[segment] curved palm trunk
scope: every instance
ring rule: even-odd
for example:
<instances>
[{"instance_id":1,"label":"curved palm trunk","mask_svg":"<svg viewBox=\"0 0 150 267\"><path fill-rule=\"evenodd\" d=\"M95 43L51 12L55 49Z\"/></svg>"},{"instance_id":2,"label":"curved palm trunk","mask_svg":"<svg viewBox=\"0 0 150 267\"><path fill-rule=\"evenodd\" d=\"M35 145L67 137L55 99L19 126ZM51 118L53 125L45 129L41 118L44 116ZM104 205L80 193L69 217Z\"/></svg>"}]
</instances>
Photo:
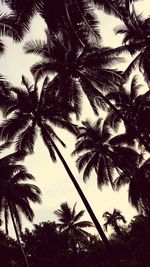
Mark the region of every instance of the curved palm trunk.
<instances>
[{"instance_id":1,"label":"curved palm trunk","mask_svg":"<svg viewBox=\"0 0 150 267\"><path fill-rule=\"evenodd\" d=\"M54 142L45 128L43 124L42 124L45 134L48 139L51 143L54 149L62 163L71 180L77 191L85 206L96 228L102 240L106 247L109 252L109 256L114 265L114 267L120 267L120 265L115 256L111 248L110 243L107 238L101 226L92 209L88 201L79 185L76 180L74 176L64 158L60 152L58 148Z\"/></svg>"},{"instance_id":2,"label":"curved palm trunk","mask_svg":"<svg viewBox=\"0 0 150 267\"><path fill-rule=\"evenodd\" d=\"M13 225L17 239L21 250L23 255L26 267L30 267L26 256L24 250L20 241L18 230L15 222L13 214L12 207L11 203L10 202L8 203L11 216L13 224Z\"/></svg>"}]
</instances>

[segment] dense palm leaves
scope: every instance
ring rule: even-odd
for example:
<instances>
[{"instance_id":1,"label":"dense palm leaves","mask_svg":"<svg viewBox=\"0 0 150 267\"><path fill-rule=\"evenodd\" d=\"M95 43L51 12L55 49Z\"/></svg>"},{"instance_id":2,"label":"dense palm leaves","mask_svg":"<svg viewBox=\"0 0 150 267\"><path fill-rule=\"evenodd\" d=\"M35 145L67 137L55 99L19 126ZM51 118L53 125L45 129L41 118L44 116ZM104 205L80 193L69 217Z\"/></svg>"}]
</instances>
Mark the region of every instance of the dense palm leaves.
<instances>
[{"instance_id":1,"label":"dense palm leaves","mask_svg":"<svg viewBox=\"0 0 150 267\"><path fill-rule=\"evenodd\" d=\"M82 209L80 212L76 213L76 203L71 210L67 202L60 204L60 209L56 210L55 213L58 217L59 219L59 223L57 224L61 232L64 233L68 234L70 241L72 244L74 249L76 250L77 246L80 246L83 242L87 240L87 238L91 235L86 231L83 229L87 227L91 227L94 225L89 221L80 221L80 220L84 214L84 212Z\"/></svg>"},{"instance_id":2,"label":"dense palm leaves","mask_svg":"<svg viewBox=\"0 0 150 267\"><path fill-rule=\"evenodd\" d=\"M72 110L75 110L60 99L56 100L55 91L54 94L51 89L47 95L47 88L49 88L53 82L48 84L47 78L45 78L39 102L37 93L36 82L35 87L29 86L28 82L23 76L22 80L28 91L22 91L15 88L12 90L18 95L17 100L15 105L8 109L7 108L5 114L11 114L12 112L14 117L5 120L0 129L1 137L3 139L8 143L12 140L16 140L16 149L19 151L23 151L23 154L29 153L33 152L33 147L36 135L36 125L40 128L42 137L46 146L47 146L51 158L54 162L56 159L55 152L60 159L72 182L80 196L92 219L105 245L109 247L109 243L94 213L84 194L76 180L68 165L63 156L56 145L53 139L57 139L63 146L64 144L62 141L57 135L54 130L50 125L46 123L47 121L58 126L65 128L76 135L77 131L76 127L71 123L69 115Z\"/></svg>"},{"instance_id":3,"label":"dense palm leaves","mask_svg":"<svg viewBox=\"0 0 150 267\"><path fill-rule=\"evenodd\" d=\"M21 232L21 216L20 211L25 215L28 220L32 221L33 219L34 213L30 206L30 201L35 202L39 202L40 204L40 190L36 185L32 184L24 183L28 179L32 180L35 179L31 174L27 172L26 168L22 165L18 165L13 163L5 164L4 165L3 157L0 161L0 174L1 172L0 179L0 207L1 217L3 212L4 212L5 223L6 227L6 232L8 235L8 221L10 209L12 210L17 225Z\"/></svg>"},{"instance_id":4,"label":"dense palm leaves","mask_svg":"<svg viewBox=\"0 0 150 267\"><path fill-rule=\"evenodd\" d=\"M115 101L115 104L120 113L124 116L124 122L125 132L117 135L111 140L111 144L127 143L129 145L134 145L136 139L139 143L139 144L144 146L149 152L149 140L150 142L149 135L149 111L150 113L149 104L149 91L143 94L140 94L141 86L138 82L136 74L132 79L129 92L124 86L120 88L120 92L112 92L107 95L108 99ZM113 110L112 109L108 114L105 120L105 123L114 130L117 131L121 124L121 119L118 113Z\"/></svg>"},{"instance_id":5,"label":"dense palm leaves","mask_svg":"<svg viewBox=\"0 0 150 267\"><path fill-rule=\"evenodd\" d=\"M44 142L48 147L52 160L56 160L54 151L51 144L47 139L47 138L44 134L45 130L51 138L56 139L61 142L62 146L64 144L55 132L53 128L53 124L60 127L65 128L69 131L75 134L76 130L75 126L72 124L68 113L74 110L58 99L57 100L53 98L54 94L51 90L47 96L46 91L47 85L51 86L52 85L48 82L48 78L46 77L43 83L42 90L40 97L38 95L36 82L34 86L29 85L28 81L23 77L22 81L25 86L25 91L18 88L11 88L15 95L12 104L9 108L6 105L5 115L12 115L2 123L0 128L1 138L9 142L11 140L15 140L16 144L16 150L22 150L32 154L33 151L36 134L37 127L39 127L43 138ZM51 125L47 124L51 121Z\"/></svg>"},{"instance_id":6,"label":"dense palm leaves","mask_svg":"<svg viewBox=\"0 0 150 267\"><path fill-rule=\"evenodd\" d=\"M113 213L111 213L107 211L103 214L103 218L104 218L106 222L105 222L104 226L107 232L107 227L110 226L112 226L117 234L120 235L122 235L122 233L118 224L118 221L123 221L121 222L126 223L125 217L123 216L119 210L115 209L114 208Z\"/></svg>"},{"instance_id":7,"label":"dense palm leaves","mask_svg":"<svg viewBox=\"0 0 150 267\"><path fill-rule=\"evenodd\" d=\"M55 36L49 32L47 32L47 43L39 41L31 41L25 44L25 49L26 53L34 53L42 56L42 60L34 64L31 69L32 73L36 79L38 79L48 73L55 73L56 75L53 81L53 87L58 97L64 97L65 94L66 101L72 102L77 114L80 114L81 107L81 88L89 100L89 101L95 113L98 114L97 107L101 106L104 107L105 105L105 98L102 92L105 91L116 90L121 81L123 80L120 73L116 70L109 67L113 64L122 61L122 59L115 55L115 51L108 47L104 48L97 44L90 44L85 46L84 48L78 45L75 39L70 36L62 34Z\"/></svg>"},{"instance_id":8,"label":"dense palm leaves","mask_svg":"<svg viewBox=\"0 0 150 267\"><path fill-rule=\"evenodd\" d=\"M138 138L139 134L137 131L139 115L140 106L141 107L139 102L140 96L138 97L141 86L142 85L138 84L137 76L133 76L130 87L130 91L128 91L125 87L125 85L121 86L120 87L119 91L115 92L108 93L107 97L111 100L115 101L115 104L120 113L124 116L124 124L126 132L123 134L118 135L114 137L114 139L110 142L113 144L118 144L119 140L121 144L121 142L126 142L130 144L134 143L134 139ZM107 127L112 127L113 130L118 131L119 125L120 127L121 120L120 116L113 110L111 110L108 114L105 120L105 123L109 126Z\"/></svg>"},{"instance_id":9,"label":"dense palm leaves","mask_svg":"<svg viewBox=\"0 0 150 267\"><path fill-rule=\"evenodd\" d=\"M28 261L23 248L20 241L19 232L21 232L21 225L22 227L21 218L21 213L23 213L29 221L33 221L34 213L30 205L30 201L37 203L41 203L40 195L41 191L37 186L33 184L25 183L27 179L33 180L35 178L31 174L27 172L25 167L22 165L18 165L12 162L14 156L12 153L11 155L1 159L0 162L0 174L1 172L0 179L0 217L4 213L5 224L6 230L6 234L8 234L8 224L9 214L10 214L13 224L17 239L21 249L25 262L26 266L29 267Z\"/></svg>"},{"instance_id":10,"label":"dense palm leaves","mask_svg":"<svg viewBox=\"0 0 150 267\"><path fill-rule=\"evenodd\" d=\"M22 40L22 39L24 35L27 30L28 29L24 27L23 30L21 24L18 23L16 13L5 11L5 7L4 6L3 8L1 4L1 10L2 9L0 13L0 34L2 37L5 36L12 37L15 41L19 42L18 41ZM0 41L0 49L2 48L2 44Z\"/></svg>"},{"instance_id":11,"label":"dense palm leaves","mask_svg":"<svg viewBox=\"0 0 150 267\"><path fill-rule=\"evenodd\" d=\"M80 43L83 47L85 45L91 41L95 40L96 41L100 40L100 36L98 28L98 22L94 12L94 8L90 1L79 0L75 0L71 1L70 0L60 1L56 0L53 4L46 0L44 0L43 10L41 12L42 17L44 18L47 24L49 31L54 33L59 32L62 30L66 29L68 33L72 35L73 34L76 38L76 42Z\"/></svg>"},{"instance_id":12,"label":"dense palm leaves","mask_svg":"<svg viewBox=\"0 0 150 267\"><path fill-rule=\"evenodd\" d=\"M38 11L45 21L49 30L55 34L59 34L62 30L66 29L68 33L73 34L77 39L75 40L84 46L85 44L89 42L89 38L91 35L91 41L94 37L94 41L100 39L98 27L97 29L98 22L95 15L93 5L88 1L81 0L77 0L69 1L71 0L60 1L56 0L56 1L52 3L47 0L31 0L33 1L26 0L23 2L17 0L9 1L8 5L16 12L17 16L17 25L22 24L22 30L29 28L29 24L30 20L35 13Z\"/></svg>"},{"instance_id":13,"label":"dense palm leaves","mask_svg":"<svg viewBox=\"0 0 150 267\"><path fill-rule=\"evenodd\" d=\"M126 26L124 25L116 27L116 33L120 34L119 33L124 35L123 40L124 45L125 43L125 49L129 50L130 54L135 54L136 52L136 56L127 68L124 74L128 77L134 69L138 66L140 71L141 71L149 87L150 83L149 68L149 61L150 49L149 42L150 22L150 18L144 19L141 15L137 15L134 10L132 15L130 24Z\"/></svg>"},{"instance_id":14,"label":"dense palm leaves","mask_svg":"<svg viewBox=\"0 0 150 267\"><path fill-rule=\"evenodd\" d=\"M80 132L77 138L76 146L73 154L80 154L76 162L80 172L84 168L83 177L84 181L85 180L90 177L91 170L95 170L97 179L97 186L101 189L103 185L107 184L110 182L113 188L113 177L114 171L119 169L131 171L129 170L133 168L131 163L137 162L138 158L138 153L131 149L126 147L116 146L111 146L111 136L107 126L102 121L102 119L99 119L93 124L88 121L83 122L83 127L80 127ZM127 160L130 156L130 162Z\"/></svg>"},{"instance_id":15,"label":"dense palm leaves","mask_svg":"<svg viewBox=\"0 0 150 267\"><path fill-rule=\"evenodd\" d=\"M116 188L119 189L121 185L128 184L129 184L129 199L130 203L139 211L148 214L150 213L150 177L150 159L147 159L146 161L138 164L137 166L135 165L133 170L129 173L120 173L120 174L118 178L116 178L115 185L116 183Z\"/></svg>"}]
</instances>

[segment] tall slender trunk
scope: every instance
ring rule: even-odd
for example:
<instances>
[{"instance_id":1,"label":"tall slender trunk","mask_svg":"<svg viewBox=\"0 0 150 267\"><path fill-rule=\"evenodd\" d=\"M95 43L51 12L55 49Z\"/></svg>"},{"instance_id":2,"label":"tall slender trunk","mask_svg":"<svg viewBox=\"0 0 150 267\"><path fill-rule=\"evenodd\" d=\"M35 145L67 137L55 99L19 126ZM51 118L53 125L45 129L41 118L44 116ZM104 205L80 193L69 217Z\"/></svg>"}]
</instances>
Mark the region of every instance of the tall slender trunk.
<instances>
[{"instance_id":1,"label":"tall slender trunk","mask_svg":"<svg viewBox=\"0 0 150 267\"><path fill-rule=\"evenodd\" d=\"M26 256L25 253L25 252L22 246L19 235L17 227L15 221L12 209L12 206L10 202L8 202L10 212L13 224L13 225L17 239L21 250L22 254L23 255L26 267L30 267Z\"/></svg>"},{"instance_id":2,"label":"tall slender trunk","mask_svg":"<svg viewBox=\"0 0 150 267\"><path fill-rule=\"evenodd\" d=\"M6 210L4 214L5 220L5 230L7 237L8 235L8 215Z\"/></svg>"},{"instance_id":3,"label":"tall slender trunk","mask_svg":"<svg viewBox=\"0 0 150 267\"><path fill-rule=\"evenodd\" d=\"M109 253L110 260L113 262L114 266L115 267L120 267L120 265L117 259L113 253L110 243L107 238L101 226L92 209L88 201L79 185L76 180L73 174L65 160L55 143L52 139L47 131L47 130L43 124L42 125L43 129L46 137L50 142L63 165L70 178L78 193L88 212L99 234Z\"/></svg>"}]
</instances>

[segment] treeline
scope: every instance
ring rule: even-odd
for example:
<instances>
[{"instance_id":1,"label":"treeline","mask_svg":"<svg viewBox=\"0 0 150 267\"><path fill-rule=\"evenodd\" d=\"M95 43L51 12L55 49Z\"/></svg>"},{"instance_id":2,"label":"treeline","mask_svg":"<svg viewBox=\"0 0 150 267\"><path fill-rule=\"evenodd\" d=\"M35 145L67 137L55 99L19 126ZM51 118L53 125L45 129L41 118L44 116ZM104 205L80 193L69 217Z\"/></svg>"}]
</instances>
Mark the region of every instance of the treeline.
<instances>
[{"instance_id":1,"label":"treeline","mask_svg":"<svg viewBox=\"0 0 150 267\"><path fill-rule=\"evenodd\" d=\"M104 267L108 266L111 267L111 263L108 259L107 252L102 242L98 236L90 234L88 238L83 240L82 238L78 240L79 244L76 251L72 247L71 243L72 238L68 232L60 232L58 225L55 221L49 221L34 225L34 229L30 231L27 228L22 235L22 240L29 262L30 266L35 267L64 267L68 266L77 267ZM120 236L114 232L111 235L109 239L113 249L118 253L116 253L117 257L121 259L121 263L123 267L137 267L150 266L150 224L150 218L142 215L136 215L127 226L121 227L122 235ZM17 242L12 239L7 237L3 232L0 232L0 254L2 255L1 260L1 266L6 267L23 267L24 265Z\"/></svg>"}]
</instances>

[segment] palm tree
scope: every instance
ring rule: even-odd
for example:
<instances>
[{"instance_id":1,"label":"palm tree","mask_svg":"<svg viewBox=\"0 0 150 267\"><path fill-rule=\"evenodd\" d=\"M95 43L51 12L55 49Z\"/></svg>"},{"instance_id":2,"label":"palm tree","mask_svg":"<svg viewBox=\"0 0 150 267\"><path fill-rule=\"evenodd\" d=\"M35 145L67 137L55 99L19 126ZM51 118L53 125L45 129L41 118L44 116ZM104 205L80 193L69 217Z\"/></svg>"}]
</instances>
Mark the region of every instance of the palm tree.
<instances>
[{"instance_id":1,"label":"palm tree","mask_svg":"<svg viewBox=\"0 0 150 267\"><path fill-rule=\"evenodd\" d=\"M8 163L12 161L13 154L4 158L0 159L0 174L1 172L0 179L0 213L1 217L3 212L4 213L6 232L8 235L8 224L9 214L10 214L17 239L24 257L25 261L27 267L29 267L28 261L26 257L25 253L20 241L19 233L21 230L21 213L24 214L29 221L33 221L34 213L30 205L30 201L36 203L40 203L41 201L40 197L41 191L36 185L32 184L25 183L26 179L35 180L34 176L27 172L26 168L22 165L20 165L13 163Z\"/></svg>"},{"instance_id":2,"label":"palm tree","mask_svg":"<svg viewBox=\"0 0 150 267\"><path fill-rule=\"evenodd\" d=\"M134 75L132 79L130 86L130 91L129 91L123 86L125 85L121 86L120 87L118 92L111 92L107 94L108 99L115 101L115 104L117 108L126 119L124 123L125 129L126 129L126 133L118 136L122 136L122 141L124 137L124 139L131 142L132 143L134 139L138 138L137 129L137 119L139 111L138 102L139 88L140 90L141 86L139 83L138 85L137 75ZM108 126L112 127L114 131L118 130L119 126L121 122L121 118L120 117L115 111L111 110L107 116L105 120L105 123L109 125Z\"/></svg>"},{"instance_id":3,"label":"palm tree","mask_svg":"<svg viewBox=\"0 0 150 267\"><path fill-rule=\"evenodd\" d=\"M0 34L1 36L5 36L12 37L15 41L19 42L18 41L22 40L23 37L25 32L28 30L24 28L22 31L22 26L18 24L17 25L17 21L16 14L10 11L9 13L6 13L5 9L2 8L2 10L0 16ZM2 52L4 48L3 45L3 43L4 42L0 41L0 52Z\"/></svg>"},{"instance_id":4,"label":"palm tree","mask_svg":"<svg viewBox=\"0 0 150 267\"><path fill-rule=\"evenodd\" d=\"M112 189L114 186L114 180L113 182L114 175L114 171L119 169L123 170L129 170L133 168L133 164L137 161L139 156L137 152L127 147L119 146L111 146L111 135L107 126L103 123L102 119L99 119L93 124L89 121L82 122L83 126L79 128L80 132L77 138L75 149L73 152L73 155L79 155L79 156L76 162L79 171L84 169L83 174L83 178L85 182L89 178L92 171L94 170L96 174L97 178L97 184L100 189L102 189L102 186L111 183ZM130 156L130 163L129 159Z\"/></svg>"},{"instance_id":5,"label":"palm tree","mask_svg":"<svg viewBox=\"0 0 150 267\"><path fill-rule=\"evenodd\" d=\"M24 48L26 53L33 53L42 56L42 60L36 63L32 66L31 71L35 78L39 79L48 73L56 74L53 80L55 90L58 97L62 97L65 95L66 100L74 104L77 115L79 115L81 110L81 89L88 99L95 113L98 115L98 111L97 109L99 106L104 107L105 103L115 109L111 102L106 98L103 92L112 90L116 90L118 86L123 80L120 73L116 70L110 68L111 64L122 61L122 59L115 55L116 51L108 47L103 48L98 44L89 44L82 48L77 42L76 39L62 32L56 36L52 35L51 32L47 32L47 42L37 41L31 41L25 44Z\"/></svg>"},{"instance_id":6,"label":"palm tree","mask_svg":"<svg viewBox=\"0 0 150 267\"><path fill-rule=\"evenodd\" d=\"M61 233L67 234L69 237L71 245L73 248L74 252L77 252L77 247L81 248L80 247L84 241L88 240L86 239L91 235L86 231L83 229L87 227L91 227L94 225L89 221L80 221L80 220L83 216L85 211L83 210L79 211L81 212L76 213L76 203L71 210L67 202L63 202L65 203L61 203L60 208L54 212L58 217L59 218L59 222L57 225L59 228Z\"/></svg>"},{"instance_id":7,"label":"palm tree","mask_svg":"<svg viewBox=\"0 0 150 267\"><path fill-rule=\"evenodd\" d=\"M107 211L103 214L103 218L104 218L106 222L105 222L104 226L107 232L107 227L110 226L112 226L114 229L117 235L118 234L120 237L122 234L122 233L119 226L117 222L119 221L123 221L121 222L126 223L125 217L121 214L120 210L116 209L115 210L114 208L113 213L111 213Z\"/></svg>"},{"instance_id":8,"label":"palm tree","mask_svg":"<svg viewBox=\"0 0 150 267\"><path fill-rule=\"evenodd\" d=\"M120 172L120 175L116 178L115 183L116 189L118 190L122 186L126 184L130 185L129 186L128 193L129 191L129 201L137 210L138 211L142 213L150 214L150 179L149 181L150 173L150 161L149 157L146 161L143 162L142 158L141 158L138 164L133 168L132 172L127 173Z\"/></svg>"},{"instance_id":9,"label":"palm tree","mask_svg":"<svg viewBox=\"0 0 150 267\"><path fill-rule=\"evenodd\" d=\"M124 116L125 120L124 119L125 133L118 134L118 135L111 139L111 144L114 145L120 143L131 145L134 145L136 139L141 147L143 144L149 152L149 140L150 142L149 135L149 91L143 94L139 94L141 87L137 79L137 75L134 75L131 81L130 90L129 92L124 86L121 86L119 92L112 92L107 95L108 99L115 101L115 104L120 113ZM118 132L118 129L121 124L121 119L119 115L115 111L111 109L107 116L106 115L105 123L114 130Z\"/></svg>"},{"instance_id":10,"label":"palm tree","mask_svg":"<svg viewBox=\"0 0 150 267\"><path fill-rule=\"evenodd\" d=\"M65 145L62 140L58 137L53 128L53 124L62 128L66 129L75 135L77 132L77 127L71 123L71 119L68 113L74 112L74 109L70 106L65 105L61 100L54 98L54 93L51 89L49 94L47 94L47 85L49 89L54 85L49 82L47 77L45 78L42 87L40 97L37 90L37 83L36 81L33 87L29 82L23 75L22 82L24 86L23 90L19 88L9 88L14 93L13 100L9 105L4 107L5 113L3 114L7 117L9 114L9 118L4 120L0 127L1 139L9 142L14 140L16 143L16 151L25 151L32 154L36 136L37 128L40 128L41 134L45 143L47 146L52 159L55 161L56 160L54 152L51 143L47 141L47 135L53 139L58 140L64 147ZM50 121L51 125L48 123Z\"/></svg>"},{"instance_id":11,"label":"palm tree","mask_svg":"<svg viewBox=\"0 0 150 267\"><path fill-rule=\"evenodd\" d=\"M9 118L4 121L0 126L0 135L3 141L4 139L8 145L10 141L15 141L17 151L22 151L25 155L33 152L34 144L36 137L36 131L37 127L39 128L44 142L48 149L50 156L53 161L56 161L55 151L56 152L69 176L76 189L84 204L91 217L91 218L110 254L110 257L114 258L111 251L109 242L90 205L75 178L63 156L56 145L55 140L58 140L64 147L65 145L63 142L58 136L55 131L53 125L55 125L66 129L72 133L77 134L77 128L71 122L69 114L70 112L74 112L74 109L61 99L56 97L54 90L49 90L53 88L53 81L49 83L47 78L44 80L40 97L39 96L37 90L37 86L36 82L34 87L30 86L28 81L23 76L23 83L26 87L26 91L20 90L17 88L11 88L16 94L16 103L11 106L5 111L5 115L9 114ZM11 113L14 116L10 116Z\"/></svg>"},{"instance_id":12,"label":"palm tree","mask_svg":"<svg viewBox=\"0 0 150 267\"><path fill-rule=\"evenodd\" d=\"M139 0L115 0L117 1L109 0L111 1L103 0L93 0L93 1L96 5L97 6L101 8L102 11L103 9L106 14L109 14L121 19L124 23L124 24L128 26L131 23L132 19L133 6L133 2L137 1Z\"/></svg>"},{"instance_id":13,"label":"palm tree","mask_svg":"<svg viewBox=\"0 0 150 267\"><path fill-rule=\"evenodd\" d=\"M30 0L32 1L26 0L23 2L16 0L12 0L7 3L13 11L14 10L17 15L17 24L21 24L23 29L25 29L29 27L30 20L36 12L39 12L42 17L45 21L49 30L55 36L58 32L60 33L63 29L67 29L68 34L73 34L78 42L84 46L84 43L87 43L89 38L97 41L99 38L98 22L95 15L93 6L90 1L78 0L74 0L56 1L52 3L47 0Z\"/></svg>"},{"instance_id":14,"label":"palm tree","mask_svg":"<svg viewBox=\"0 0 150 267\"><path fill-rule=\"evenodd\" d=\"M122 25L116 28L115 30L117 34L124 34L123 40L124 48L124 49L129 51L132 55L136 54L136 55L129 65L125 71L124 76L128 77L135 68L135 67L139 67L139 69L142 73L148 85L149 88L150 86L149 63L150 48L149 44L150 18L143 18L141 14L137 15L133 9L132 19L130 24L129 22L129 25Z\"/></svg>"}]
</instances>

